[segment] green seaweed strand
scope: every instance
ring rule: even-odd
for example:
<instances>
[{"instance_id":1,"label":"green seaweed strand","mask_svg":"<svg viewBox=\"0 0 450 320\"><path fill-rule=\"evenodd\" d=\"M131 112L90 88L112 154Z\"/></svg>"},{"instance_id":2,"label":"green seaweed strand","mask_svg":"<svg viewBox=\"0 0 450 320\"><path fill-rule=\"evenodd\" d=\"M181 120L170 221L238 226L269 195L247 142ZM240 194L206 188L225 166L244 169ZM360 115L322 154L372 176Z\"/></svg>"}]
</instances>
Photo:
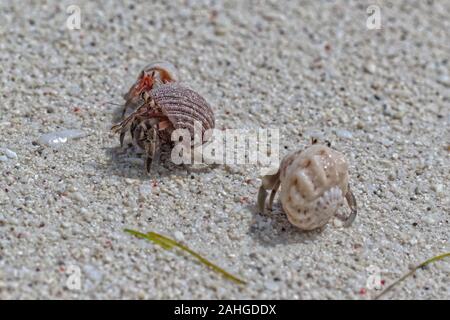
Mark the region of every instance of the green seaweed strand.
<instances>
[{"instance_id":1,"label":"green seaweed strand","mask_svg":"<svg viewBox=\"0 0 450 320\"><path fill-rule=\"evenodd\" d=\"M165 249L168 250L172 249L176 247L188 253L194 257L199 261L214 271L223 275L227 279L239 284L246 284L246 282L229 273L211 262L186 246L183 245L172 239L159 234L154 232L150 232L146 234L136 231L128 229L123 230L139 238L146 239L154 243L159 245Z\"/></svg>"},{"instance_id":2,"label":"green seaweed strand","mask_svg":"<svg viewBox=\"0 0 450 320\"><path fill-rule=\"evenodd\" d=\"M384 295L389 291L396 285L403 281L407 278L413 274L419 269L424 267L429 264L443 259L450 256L450 252L442 254L433 257L423 262L414 268L399 279L394 282L390 285L382 292L377 296L376 295L375 299L378 299Z\"/></svg>"}]
</instances>

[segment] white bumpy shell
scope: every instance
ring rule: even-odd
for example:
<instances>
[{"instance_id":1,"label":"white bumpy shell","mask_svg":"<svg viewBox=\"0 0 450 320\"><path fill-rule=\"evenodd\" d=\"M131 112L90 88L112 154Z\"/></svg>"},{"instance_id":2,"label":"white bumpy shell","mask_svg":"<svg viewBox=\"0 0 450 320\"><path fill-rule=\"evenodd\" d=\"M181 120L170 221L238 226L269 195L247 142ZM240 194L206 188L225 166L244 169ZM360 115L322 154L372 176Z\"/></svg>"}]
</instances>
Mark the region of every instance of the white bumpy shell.
<instances>
[{"instance_id":1,"label":"white bumpy shell","mask_svg":"<svg viewBox=\"0 0 450 320\"><path fill-rule=\"evenodd\" d=\"M339 208L345 202L345 196L348 190L348 165L344 157L341 153L322 145L314 145L301 152L294 153L284 159L281 165L281 202L289 220L292 224L304 230L310 230L318 228L326 224L330 218L334 216Z\"/></svg>"}]
</instances>

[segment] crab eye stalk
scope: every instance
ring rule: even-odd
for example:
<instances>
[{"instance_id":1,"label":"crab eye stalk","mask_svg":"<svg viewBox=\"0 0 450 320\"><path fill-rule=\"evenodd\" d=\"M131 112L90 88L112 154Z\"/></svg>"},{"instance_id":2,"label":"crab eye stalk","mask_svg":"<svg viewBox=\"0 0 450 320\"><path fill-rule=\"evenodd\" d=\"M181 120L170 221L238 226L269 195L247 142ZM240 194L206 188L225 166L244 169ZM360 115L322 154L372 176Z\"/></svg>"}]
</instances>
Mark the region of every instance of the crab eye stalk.
<instances>
[{"instance_id":1,"label":"crab eye stalk","mask_svg":"<svg viewBox=\"0 0 450 320\"><path fill-rule=\"evenodd\" d=\"M171 63L166 61L153 61L144 68L145 73L146 72L152 72L150 71L156 72L155 77L157 73L157 75L159 79L162 83L175 82L179 81L178 71L176 67Z\"/></svg>"},{"instance_id":2,"label":"crab eye stalk","mask_svg":"<svg viewBox=\"0 0 450 320\"><path fill-rule=\"evenodd\" d=\"M172 64L166 61L154 61L148 65L140 72L137 80L123 97L126 100L122 118L125 114L127 109L130 108L136 109L139 105L139 100L144 100L149 99L142 93L148 92L162 85L178 81L178 71Z\"/></svg>"}]
</instances>

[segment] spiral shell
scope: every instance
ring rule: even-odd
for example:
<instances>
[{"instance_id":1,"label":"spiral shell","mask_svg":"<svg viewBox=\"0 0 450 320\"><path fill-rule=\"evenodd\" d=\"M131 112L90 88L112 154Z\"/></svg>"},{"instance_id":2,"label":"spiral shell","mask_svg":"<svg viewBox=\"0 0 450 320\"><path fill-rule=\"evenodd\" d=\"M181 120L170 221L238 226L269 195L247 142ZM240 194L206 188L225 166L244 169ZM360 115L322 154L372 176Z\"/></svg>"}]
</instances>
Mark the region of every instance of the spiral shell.
<instances>
[{"instance_id":1,"label":"spiral shell","mask_svg":"<svg viewBox=\"0 0 450 320\"><path fill-rule=\"evenodd\" d=\"M163 114L167 117L175 129L189 129L192 138L194 135L194 130L195 122L201 123L202 135L206 130L214 128L215 123L213 111L204 98L194 91L176 83L167 83L154 88L149 93L150 97L161 110Z\"/></svg>"},{"instance_id":2,"label":"spiral shell","mask_svg":"<svg viewBox=\"0 0 450 320\"><path fill-rule=\"evenodd\" d=\"M343 154L324 145L313 145L303 151L298 151L284 158L276 175L264 177L259 196L260 207L264 208L265 198L265 189L272 189L271 203L277 189L281 186L280 198L283 209L287 215L288 220L297 227L303 230L312 230L323 226L335 215L340 207L346 200L352 210L352 214L347 219L350 224L356 215L356 201L349 188L348 165Z\"/></svg>"},{"instance_id":3,"label":"spiral shell","mask_svg":"<svg viewBox=\"0 0 450 320\"><path fill-rule=\"evenodd\" d=\"M348 166L346 160L342 154L323 145L313 145L300 154L285 168L281 174L281 191L280 195L283 208L286 213L288 218L291 223L302 229L309 230L317 228L326 224L344 202L344 197L348 189Z\"/></svg>"}]
</instances>

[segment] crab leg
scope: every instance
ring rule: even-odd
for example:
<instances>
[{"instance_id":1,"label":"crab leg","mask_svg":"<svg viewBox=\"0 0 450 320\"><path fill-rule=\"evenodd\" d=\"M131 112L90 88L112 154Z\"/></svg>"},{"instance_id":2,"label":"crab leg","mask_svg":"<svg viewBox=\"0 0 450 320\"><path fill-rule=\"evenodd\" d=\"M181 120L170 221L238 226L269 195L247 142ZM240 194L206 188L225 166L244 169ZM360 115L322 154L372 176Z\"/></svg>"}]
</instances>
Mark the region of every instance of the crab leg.
<instances>
[{"instance_id":1,"label":"crab leg","mask_svg":"<svg viewBox=\"0 0 450 320\"><path fill-rule=\"evenodd\" d=\"M348 185L348 190L345 196L345 198L350 209L350 214L348 217L344 217L346 216L340 214L336 214L336 217L342 221L343 221L344 225L344 227L347 227L351 225L355 219L357 214L357 204L355 196L353 194L350 189L350 185Z\"/></svg>"},{"instance_id":2,"label":"crab leg","mask_svg":"<svg viewBox=\"0 0 450 320\"><path fill-rule=\"evenodd\" d=\"M158 132L157 125L153 125L151 129L149 130L152 130L152 141L148 142L145 144L145 148L147 155L145 162L145 166L147 173L150 173L153 162L159 158L159 152L160 142Z\"/></svg>"},{"instance_id":3,"label":"crab leg","mask_svg":"<svg viewBox=\"0 0 450 320\"><path fill-rule=\"evenodd\" d=\"M277 191L278 191L279 187L281 183L281 182L279 179L274 186L273 186L271 194L269 199L269 203L268 206L271 211L272 209L273 201Z\"/></svg>"},{"instance_id":4,"label":"crab leg","mask_svg":"<svg viewBox=\"0 0 450 320\"><path fill-rule=\"evenodd\" d=\"M278 189L280 184L280 169L276 174L272 175L267 175L262 178L262 184L259 190L258 195L258 200L257 202L260 212L264 212L265 207L265 203L267 196L267 191L265 190L272 190L269 200L270 209L272 206L273 200Z\"/></svg>"},{"instance_id":5,"label":"crab leg","mask_svg":"<svg viewBox=\"0 0 450 320\"><path fill-rule=\"evenodd\" d=\"M135 121L139 121L143 119L143 116L153 118L163 116L161 112L154 111L150 109L146 105L142 105L144 106L139 107L136 111L129 115L128 117L112 127L111 130L115 133L120 132L120 144L122 148L124 140L125 135L129 128L132 136L136 126Z\"/></svg>"}]
</instances>

